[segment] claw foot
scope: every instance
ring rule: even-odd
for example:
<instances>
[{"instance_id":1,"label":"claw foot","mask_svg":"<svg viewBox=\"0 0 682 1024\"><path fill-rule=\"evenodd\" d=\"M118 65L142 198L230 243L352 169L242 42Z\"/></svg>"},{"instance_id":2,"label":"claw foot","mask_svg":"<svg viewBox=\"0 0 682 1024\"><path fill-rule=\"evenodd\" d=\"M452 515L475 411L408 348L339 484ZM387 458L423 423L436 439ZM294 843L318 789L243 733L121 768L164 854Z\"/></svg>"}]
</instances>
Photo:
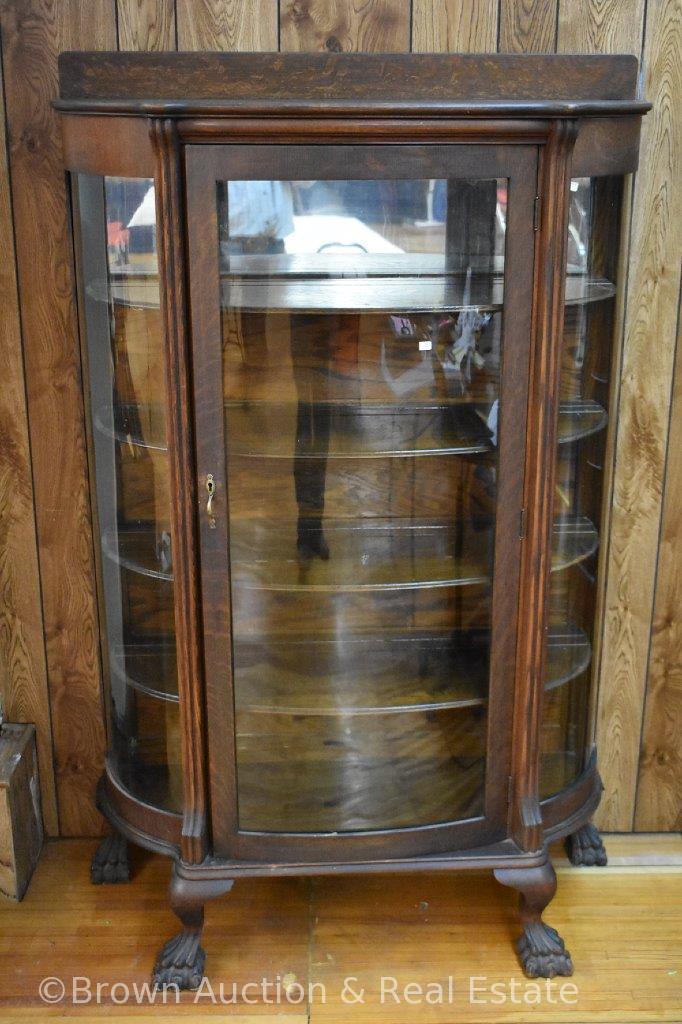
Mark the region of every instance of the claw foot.
<instances>
[{"instance_id":1,"label":"claw foot","mask_svg":"<svg viewBox=\"0 0 682 1024\"><path fill-rule=\"evenodd\" d=\"M523 934L517 942L517 949L525 974L531 978L541 977L550 978L557 976L570 976L574 972L570 954L566 951L564 943L556 930L541 922L534 922L525 925Z\"/></svg>"},{"instance_id":2,"label":"claw foot","mask_svg":"<svg viewBox=\"0 0 682 1024\"><path fill-rule=\"evenodd\" d=\"M566 852L572 864L576 866L605 866L607 862L607 855L599 831L592 823L588 823L576 832L568 836L566 840Z\"/></svg>"},{"instance_id":3,"label":"claw foot","mask_svg":"<svg viewBox=\"0 0 682 1024\"><path fill-rule=\"evenodd\" d=\"M91 862L91 883L96 884L110 884L130 881L130 872L128 858L128 847L127 840L120 834L115 832L105 837L100 843Z\"/></svg>"},{"instance_id":4,"label":"claw foot","mask_svg":"<svg viewBox=\"0 0 682 1024\"><path fill-rule=\"evenodd\" d=\"M175 985L180 990L197 990L202 982L206 955L199 943L200 938L199 933L183 930L167 942L159 953L152 975L153 982L159 987Z\"/></svg>"}]
</instances>

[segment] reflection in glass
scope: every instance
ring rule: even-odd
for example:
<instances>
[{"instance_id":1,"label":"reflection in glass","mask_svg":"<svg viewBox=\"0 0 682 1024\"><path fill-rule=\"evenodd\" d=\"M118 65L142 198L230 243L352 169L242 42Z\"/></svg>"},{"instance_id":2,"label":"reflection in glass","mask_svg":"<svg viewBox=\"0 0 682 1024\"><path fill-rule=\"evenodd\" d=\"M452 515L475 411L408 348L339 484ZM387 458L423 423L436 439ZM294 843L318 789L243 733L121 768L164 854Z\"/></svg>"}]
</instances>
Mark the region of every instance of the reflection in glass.
<instances>
[{"instance_id":1,"label":"reflection in glass","mask_svg":"<svg viewBox=\"0 0 682 1024\"><path fill-rule=\"evenodd\" d=\"M560 420L554 505L555 532L582 522L585 540L589 531L592 541L585 545L583 558L566 562L565 569L551 575L550 630L547 652L547 682L542 739L541 796L547 797L569 785L583 771L590 746L588 731L591 657L585 658L579 651L591 653L595 629L596 585L609 403L611 357L616 311L616 279L622 178L584 178L572 180L568 248L568 265L560 389L562 415L570 411L573 426L567 434ZM561 687L552 688L552 646L557 632L564 633L566 648L574 653L572 668Z\"/></svg>"},{"instance_id":2,"label":"reflection in glass","mask_svg":"<svg viewBox=\"0 0 682 1024\"><path fill-rule=\"evenodd\" d=\"M258 831L351 831L432 824L482 815L490 636L490 602L495 514L507 181L233 181L217 184L227 459L239 828Z\"/></svg>"},{"instance_id":3,"label":"reflection in glass","mask_svg":"<svg viewBox=\"0 0 682 1024\"><path fill-rule=\"evenodd\" d=\"M151 179L105 178L82 174L76 178L75 203L80 223L81 298L85 316L98 522L101 541L100 573L106 626L105 674L108 682L108 712L111 735L109 766L120 782L138 798L166 809L179 810L182 805L177 684L174 640L173 565L170 520L169 472L165 421L164 348L159 306L154 189Z\"/></svg>"}]
</instances>

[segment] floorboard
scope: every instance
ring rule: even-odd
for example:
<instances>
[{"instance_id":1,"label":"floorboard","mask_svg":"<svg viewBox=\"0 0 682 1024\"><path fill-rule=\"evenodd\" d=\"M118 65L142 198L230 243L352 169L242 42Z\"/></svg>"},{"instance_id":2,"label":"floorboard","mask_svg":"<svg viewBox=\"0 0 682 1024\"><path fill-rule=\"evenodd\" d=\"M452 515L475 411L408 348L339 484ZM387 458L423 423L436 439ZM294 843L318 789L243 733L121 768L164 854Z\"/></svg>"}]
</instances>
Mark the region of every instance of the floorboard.
<instances>
[{"instance_id":1,"label":"floorboard","mask_svg":"<svg viewBox=\"0 0 682 1024\"><path fill-rule=\"evenodd\" d=\"M208 905L204 942L213 994L173 996L164 1007L158 992L153 1006L143 989L157 949L176 927L167 904L168 862L134 850L134 879L129 885L91 887L88 864L95 844L80 840L50 842L46 848L26 899L19 904L0 898L0 1022L8 1024L55 1018L62 1022L169 1022L237 1018L240 1024L342 1024L374 1022L441 1024L548 1022L637 1024L650 1021L682 1021L682 841L679 836L607 836L613 863L608 869L573 869L556 849L560 888L546 918L562 933L575 961L575 1003L549 1003L546 992L537 1006L511 1001L510 979L517 980L516 998L535 998L535 991L519 972L511 943L517 929L514 894L484 873L242 880L228 897ZM38 985L48 975L68 982L68 997L51 1007L40 1001ZM423 986L442 983L445 1002L408 1002L402 991L409 982ZM264 977L270 984L267 1003L253 987L234 1003L220 1004L220 982L226 999L249 982L259 985ZM273 1000L276 979L296 1000L300 983L307 992L302 1003ZM343 1000L344 981L352 976L354 992L364 991L361 1001ZM380 997L381 977L397 979L398 1004L387 981L384 1001ZM492 1003L492 983L502 984L506 1003ZM482 991L470 1002L469 977L478 977ZM72 977L90 978L89 991L81 983L72 999ZM454 994L448 1003L447 976L453 977ZM98 1005L94 992L98 982L104 986ZM419 998L415 987L407 997Z\"/></svg>"}]
</instances>

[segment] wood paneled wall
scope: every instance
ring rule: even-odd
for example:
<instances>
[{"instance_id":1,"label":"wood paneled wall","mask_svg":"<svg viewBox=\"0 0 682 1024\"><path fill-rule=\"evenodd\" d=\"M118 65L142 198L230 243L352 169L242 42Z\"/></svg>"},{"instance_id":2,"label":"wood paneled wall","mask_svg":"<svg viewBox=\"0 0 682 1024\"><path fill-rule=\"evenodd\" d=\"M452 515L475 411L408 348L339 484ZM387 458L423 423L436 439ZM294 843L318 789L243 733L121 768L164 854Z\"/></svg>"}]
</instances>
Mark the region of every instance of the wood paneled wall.
<instances>
[{"instance_id":1,"label":"wood paneled wall","mask_svg":"<svg viewBox=\"0 0 682 1024\"><path fill-rule=\"evenodd\" d=\"M610 542L601 555L607 571L596 720L605 798L598 819L603 828L622 831L679 829L680 745L682 706L682 544L682 358L678 354L675 399L672 386L680 286L682 140L674 109L682 104L682 0L87 0L0 0L3 88L0 94L0 225L5 259L0 264L0 351L3 373L0 401L0 683L8 717L38 725L43 803L48 832L65 835L95 834L102 827L92 800L105 746L83 409L64 183L55 118L49 104L57 89L56 57L62 49L184 50L539 51L635 53L644 63L644 90L656 106L645 122L640 170L630 187L624 236L629 285L624 303Z\"/></svg>"}]
</instances>

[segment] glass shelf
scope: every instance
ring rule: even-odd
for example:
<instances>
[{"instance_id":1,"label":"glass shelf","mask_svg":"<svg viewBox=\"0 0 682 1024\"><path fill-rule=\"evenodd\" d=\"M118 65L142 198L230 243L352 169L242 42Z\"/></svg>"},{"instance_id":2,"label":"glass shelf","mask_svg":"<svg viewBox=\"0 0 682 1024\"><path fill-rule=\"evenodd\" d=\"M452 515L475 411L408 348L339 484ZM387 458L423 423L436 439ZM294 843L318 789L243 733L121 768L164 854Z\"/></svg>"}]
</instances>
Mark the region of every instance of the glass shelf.
<instances>
[{"instance_id":1,"label":"glass shelf","mask_svg":"<svg viewBox=\"0 0 682 1024\"><path fill-rule=\"evenodd\" d=\"M167 542L163 536L159 537L154 529L142 527L138 529L128 529L118 532L108 531L102 534L102 552L107 559L138 575L169 582L173 580L173 574L171 569L169 539Z\"/></svg>"},{"instance_id":2,"label":"glass shelf","mask_svg":"<svg viewBox=\"0 0 682 1024\"><path fill-rule=\"evenodd\" d=\"M474 454L492 451L491 432L485 423L491 407L462 401L458 403L399 406L316 402L315 408L320 414L328 413L329 445L313 440L307 445L296 442L297 403L231 403L226 409L226 428L230 435L232 455L265 458L369 458L399 456L409 457L436 454Z\"/></svg>"},{"instance_id":3,"label":"glass shelf","mask_svg":"<svg viewBox=\"0 0 682 1024\"><path fill-rule=\"evenodd\" d=\"M464 586L488 582L490 576L489 563L492 556L492 537L489 529L475 530L469 522L460 524L438 520L379 521L373 520L324 520L324 535L331 551L328 559L309 558L297 552L297 524L262 518L232 522L233 580L234 587L290 591L313 590L338 592L366 590L385 590ZM135 529L102 535L103 555L135 574L172 582L169 546L150 529ZM586 516L566 516L554 523L552 569L554 573L586 559L597 550L599 539L595 527Z\"/></svg>"},{"instance_id":4,"label":"glass shelf","mask_svg":"<svg viewBox=\"0 0 682 1024\"><path fill-rule=\"evenodd\" d=\"M362 635L313 639L294 635L284 638L235 639L234 664L239 673L240 706L247 712L270 714L351 715L428 710L484 705L487 701L487 631L459 634L437 630L414 632L403 630ZM118 677L133 688L161 700L178 701L175 645L168 637L150 641L125 644L114 652L111 667ZM590 664L591 648L586 634L576 626L568 625L549 630L545 686L548 691L567 683Z\"/></svg>"},{"instance_id":5,"label":"glass shelf","mask_svg":"<svg viewBox=\"0 0 682 1024\"><path fill-rule=\"evenodd\" d=\"M482 813L486 734L485 710L474 706L450 710L354 716L351 730L342 716L275 715L269 718L267 731L263 731L263 715L241 711L237 712L237 746L240 812L249 830L295 832L399 828L476 816Z\"/></svg>"},{"instance_id":6,"label":"glass shelf","mask_svg":"<svg viewBox=\"0 0 682 1024\"><path fill-rule=\"evenodd\" d=\"M459 524L443 521L391 520L389 524L378 521L324 521L324 534L331 554L327 560L301 558L296 550L296 525L275 520L254 519L232 524L233 586L269 590L309 590L330 591L383 590L464 586L488 582L492 555L492 536L489 530L474 530L469 522ZM554 526L552 571L557 571L589 557L598 547L598 534L587 517L563 517Z\"/></svg>"},{"instance_id":7,"label":"glass shelf","mask_svg":"<svg viewBox=\"0 0 682 1024\"><path fill-rule=\"evenodd\" d=\"M243 269L244 263L231 274L221 276L221 302L224 307L246 311L283 311L308 313L369 312L418 313L453 312L474 309L485 313L503 308L503 276L499 274L474 274L467 291L466 275L462 273L447 274L441 261L439 271L435 262L420 264L415 253L403 258L404 271L400 272L396 263L380 262L376 256L367 261L369 273L365 272L366 254L362 256L361 270L357 256L347 270L331 265L329 271L300 271L301 257L274 256L258 258L250 273ZM111 276L111 299L117 304L139 308L153 308L159 305L158 277L141 272L129 271ZM566 279L566 305L583 305L612 298L616 288L609 279L569 273ZM91 298L109 302L109 283L104 281L92 281L88 287ZM282 269L290 259L293 271Z\"/></svg>"},{"instance_id":8,"label":"glass shelf","mask_svg":"<svg viewBox=\"0 0 682 1024\"><path fill-rule=\"evenodd\" d=\"M315 403L316 408L328 407L330 422L330 441L328 450L296 449L294 442L298 404L291 402L226 402L226 426L231 438L233 456L261 458L365 458L437 455L477 455L495 450L486 421L491 405L462 400L446 403L411 403L408 407L388 404ZM115 438L120 444L165 452L165 414L161 407L146 406L142 407L120 406L113 430L108 428L96 414L94 418L95 428L101 433ZM608 422L607 412L597 401L573 399L561 403L559 411L558 438L560 444L568 444L604 429ZM144 423L139 437L134 434L132 423Z\"/></svg>"},{"instance_id":9,"label":"glass shelf","mask_svg":"<svg viewBox=\"0 0 682 1024\"><path fill-rule=\"evenodd\" d=\"M616 321L616 305L614 301L571 306L569 294L565 313L559 387L562 411L572 406L585 429L576 430L576 445L557 449L553 514L565 510L573 520L582 517L600 531L607 434L605 428L609 409L612 343ZM598 608L597 559L591 559L552 579L550 590L550 621L570 621L579 626L585 638L575 648L575 665L583 670L572 673L569 686L547 687L550 692L543 706L541 785L543 798L569 787L584 767L592 744L589 715L591 674L589 656ZM614 281L618 274L619 212L622 194L622 178L584 178L571 181L568 249L570 260L585 277ZM611 300L617 291L612 285L602 296ZM547 662L551 657L551 639L547 647Z\"/></svg>"},{"instance_id":10,"label":"glass shelf","mask_svg":"<svg viewBox=\"0 0 682 1024\"><path fill-rule=\"evenodd\" d=\"M178 702L177 665L175 642L169 636L143 642L124 643L113 649L110 662L111 671L128 686L158 699Z\"/></svg>"}]
</instances>

